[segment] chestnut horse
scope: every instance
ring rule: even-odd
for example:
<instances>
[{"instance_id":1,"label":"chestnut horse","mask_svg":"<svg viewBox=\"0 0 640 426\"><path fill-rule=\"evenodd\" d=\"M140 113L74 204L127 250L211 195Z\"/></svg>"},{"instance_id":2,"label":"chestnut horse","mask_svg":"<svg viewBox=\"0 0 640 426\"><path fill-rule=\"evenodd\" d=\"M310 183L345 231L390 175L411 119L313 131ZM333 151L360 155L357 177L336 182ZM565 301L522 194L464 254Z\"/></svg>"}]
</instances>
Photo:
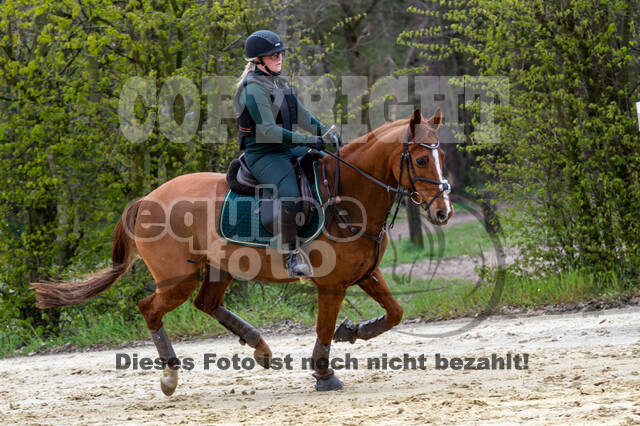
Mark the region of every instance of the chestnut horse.
<instances>
[{"instance_id":1,"label":"chestnut horse","mask_svg":"<svg viewBox=\"0 0 640 426\"><path fill-rule=\"evenodd\" d=\"M439 148L438 129L443 119L440 109L427 121L417 109L410 118L387 123L339 149L340 165L329 155L320 159L319 168L323 174L322 197L335 205L323 234L305 248L314 269L313 281L318 291L317 337L312 358L317 391L342 389L342 383L328 366L331 341L367 340L389 330L401 321L403 309L391 293L378 266L387 244L386 229L394 201L399 196L407 196L427 210L430 221L437 225L445 225L453 214L448 184L443 176L444 152ZM222 201L228 188L224 173L194 173L172 179L128 207L113 232L112 267L82 282L52 283L32 283L39 307L46 308L80 303L109 288L129 267L139 254L157 283L155 292L138 303L164 366L160 387L166 395L172 395L177 385L179 363L163 325L163 316L186 301L199 284L201 273L205 269L204 279L194 301L196 307L215 318L225 327L240 338L240 342L255 348L254 357L265 368L269 367L272 353L259 331L223 306L224 293L234 277L269 282L285 282L297 280L287 276L283 264L283 257L277 250L236 245L219 238L217 225ZM386 315L358 324L346 321L334 332L338 313L348 286L358 285L385 309Z\"/></svg>"}]
</instances>

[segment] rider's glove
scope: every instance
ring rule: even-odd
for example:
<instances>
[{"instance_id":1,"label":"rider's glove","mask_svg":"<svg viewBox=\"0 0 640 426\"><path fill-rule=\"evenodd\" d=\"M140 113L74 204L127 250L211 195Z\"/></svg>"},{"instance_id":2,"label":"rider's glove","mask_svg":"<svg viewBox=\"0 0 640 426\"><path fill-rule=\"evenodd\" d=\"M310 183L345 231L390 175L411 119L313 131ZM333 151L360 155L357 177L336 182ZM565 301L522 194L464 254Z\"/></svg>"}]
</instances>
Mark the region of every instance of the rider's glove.
<instances>
[{"instance_id":1,"label":"rider's glove","mask_svg":"<svg viewBox=\"0 0 640 426\"><path fill-rule=\"evenodd\" d=\"M316 140L313 146L313 148L319 151L321 151L325 149L326 145L325 139L321 136L316 136Z\"/></svg>"}]
</instances>

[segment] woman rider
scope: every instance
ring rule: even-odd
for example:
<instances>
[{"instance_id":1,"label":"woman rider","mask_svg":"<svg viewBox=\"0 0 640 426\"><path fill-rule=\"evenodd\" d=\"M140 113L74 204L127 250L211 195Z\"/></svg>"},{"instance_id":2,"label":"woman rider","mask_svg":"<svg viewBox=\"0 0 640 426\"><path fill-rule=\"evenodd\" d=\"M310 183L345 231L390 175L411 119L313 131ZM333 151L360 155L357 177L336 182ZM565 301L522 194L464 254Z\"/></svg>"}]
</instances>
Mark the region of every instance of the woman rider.
<instances>
[{"instance_id":1,"label":"woman rider","mask_svg":"<svg viewBox=\"0 0 640 426\"><path fill-rule=\"evenodd\" d=\"M282 52L287 49L277 34L271 31L261 30L250 35L245 42L245 52L248 63L238 83L234 99L239 130L239 147L245 151L245 160L250 170L261 184L275 185L278 198L283 200L276 202L274 228L280 232L281 249L285 254L285 264L290 277L311 275L311 266L298 256L296 215L300 209L299 199L300 194L291 158L303 155L311 148L318 150L324 149L326 141L338 137L333 131L327 133L328 128L302 106L287 80L280 75L282 60ZM305 134L293 131L296 125L312 134Z\"/></svg>"}]
</instances>

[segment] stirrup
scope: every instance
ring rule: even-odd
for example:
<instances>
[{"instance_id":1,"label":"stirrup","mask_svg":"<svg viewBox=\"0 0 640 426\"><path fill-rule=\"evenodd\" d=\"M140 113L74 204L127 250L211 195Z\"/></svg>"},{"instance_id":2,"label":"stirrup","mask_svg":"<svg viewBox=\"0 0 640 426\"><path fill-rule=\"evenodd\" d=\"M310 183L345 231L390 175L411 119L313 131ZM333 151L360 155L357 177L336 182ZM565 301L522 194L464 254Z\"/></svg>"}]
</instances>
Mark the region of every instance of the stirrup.
<instances>
[{"instance_id":1,"label":"stirrup","mask_svg":"<svg viewBox=\"0 0 640 426\"><path fill-rule=\"evenodd\" d=\"M310 277L313 273L310 261L308 257L304 251L297 249L298 250L291 251L285 254L285 266L288 274L290 278ZM304 262L298 262L300 256Z\"/></svg>"}]
</instances>

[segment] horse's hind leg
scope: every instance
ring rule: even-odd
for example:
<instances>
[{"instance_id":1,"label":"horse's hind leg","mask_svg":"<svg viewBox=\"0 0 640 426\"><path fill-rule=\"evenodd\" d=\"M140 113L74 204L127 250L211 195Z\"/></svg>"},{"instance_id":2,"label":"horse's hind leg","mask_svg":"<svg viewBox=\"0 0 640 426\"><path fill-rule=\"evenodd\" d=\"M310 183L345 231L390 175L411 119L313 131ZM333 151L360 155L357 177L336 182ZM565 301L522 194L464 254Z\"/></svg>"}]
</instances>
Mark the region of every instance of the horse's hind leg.
<instances>
[{"instance_id":1,"label":"horse's hind leg","mask_svg":"<svg viewBox=\"0 0 640 426\"><path fill-rule=\"evenodd\" d=\"M156 291L151 295L141 300L138 304L139 309L144 317L149 329L154 343L158 351L159 356L163 361L163 375L161 379L161 388L164 394L168 396L172 395L177 385L179 361L163 326L162 319L165 314L176 308L186 301L197 286L199 277L199 267L193 265L190 271L185 270L186 274L168 279L163 280L151 270L157 285Z\"/></svg>"},{"instance_id":2,"label":"horse's hind leg","mask_svg":"<svg viewBox=\"0 0 640 426\"><path fill-rule=\"evenodd\" d=\"M359 324L355 324L347 318L343 322L334 334L334 341L348 341L353 344L357 338L367 340L377 336L397 325L401 321L403 314L403 309L391 293L378 268L370 277L358 285L385 309L386 314Z\"/></svg>"},{"instance_id":3,"label":"horse's hind leg","mask_svg":"<svg viewBox=\"0 0 640 426\"><path fill-rule=\"evenodd\" d=\"M254 356L257 362L265 368L269 368L272 356L271 350L262 337L257 329L223 306L224 294L233 277L228 272L221 270L207 264L202 285L194 300L194 305L202 311L210 315L217 320L227 329L239 337L241 344L247 344L255 349Z\"/></svg>"}]
</instances>

